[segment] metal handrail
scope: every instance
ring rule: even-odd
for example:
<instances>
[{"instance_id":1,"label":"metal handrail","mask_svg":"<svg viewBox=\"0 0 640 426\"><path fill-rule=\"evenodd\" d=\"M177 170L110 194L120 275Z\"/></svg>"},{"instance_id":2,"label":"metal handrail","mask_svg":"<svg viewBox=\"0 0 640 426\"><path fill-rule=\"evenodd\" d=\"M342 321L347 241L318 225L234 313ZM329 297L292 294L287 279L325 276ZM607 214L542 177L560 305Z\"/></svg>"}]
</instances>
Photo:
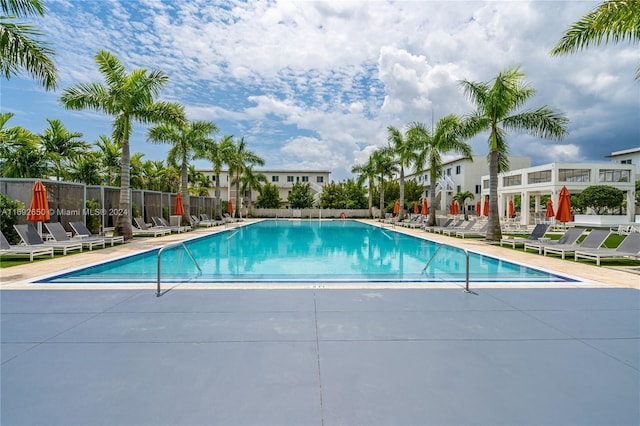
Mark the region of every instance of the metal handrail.
<instances>
[{"instance_id":1,"label":"metal handrail","mask_svg":"<svg viewBox=\"0 0 640 426\"><path fill-rule=\"evenodd\" d=\"M178 246L183 246L188 255L191 259L197 268L200 274L202 274L202 270L190 251L184 242L177 242L179 243L174 243L160 248L157 255L157 287L156 296L158 297L162 295L161 288L161 256L164 250Z\"/></svg>"},{"instance_id":2,"label":"metal handrail","mask_svg":"<svg viewBox=\"0 0 640 426\"><path fill-rule=\"evenodd\" d=\"M465 253L466 260L465 271L465 289L464 291L468 293L472 293L469 288L469 278L470 262L470 258L469 251L466 249L443 243L438 243L440 244L434 253L428 261L422 271L423 275L424 274L431 262L435 257L439 251L442 247L447 246L455 248L461 250Z\"/></svg>"}]
</instances>

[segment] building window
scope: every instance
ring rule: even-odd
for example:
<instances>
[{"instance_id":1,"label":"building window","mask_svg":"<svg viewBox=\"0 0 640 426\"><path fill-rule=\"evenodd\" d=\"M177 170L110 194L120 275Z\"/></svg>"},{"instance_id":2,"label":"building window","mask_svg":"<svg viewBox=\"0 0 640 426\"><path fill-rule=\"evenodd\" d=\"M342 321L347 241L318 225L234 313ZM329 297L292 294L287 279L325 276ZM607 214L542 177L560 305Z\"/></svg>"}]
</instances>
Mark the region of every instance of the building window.
<instances>
[{"instance_id":1,"label":"building window","mask_svg":"<svg viewBox=\"0 0 640 426\"><path fill-rule=\"evenodd\" d=\"M522 181L522 175L516 175L512 176L507 176L503 177L503 185L504 187L521 185Z\"/></svg>"},{"instance_id":2,"label":"building window","mask_svg":"<svg viewBox=\"0 0 640 426\"><path fill-rule=\"evenodd\" d=\"M446 174L447 176L451 176L451 168L447 168L446 170Z\"/></svg>"},{"instance_id":3,"label":"building window","mask_svg":"<svg viewBox=\"0 0 640 426\"><path fill-rule=\"evenodd\" d=\"M302 182L309 182L309 177L307 176L302 176Z\"/></svg>"},{"instance_id":4,"label":"building window","mask_svg":"<svg viewBox=\"0 0 640 426\"><path fill-rule=\"evenodd\" d=\"M461 173L461 165L457 165L456 168L456 175L462 174Z\"/></svg>"},{"instance_id":5,"label":"building window","mask_svg":"<svg viewBox=\"0 0 640 426\"><path fill-rule=\"evenodd\" d=\"M475 194L480 194L482 189L482 186L480 185L475 185Z\"/></svg>"},{"instance_id":6,"label":"building window","mask_svg":"<svg viewBox=\"0 0 640 426\"><path fill-rule=\"evenodd\" d=\"M317 176L316 178L316 182L319 183L323 183L324 181L324 180L323 176Z\"/></svg>"},{"instance_id":7,"label":"building window","mask_svg":"<svg viewBox=\"0 0 640 426\"><path fill-rule=\"evenodd\" d=\"M294 177L292 176L287 176L287 182L294 182Z\"/></svg>"},{"instance_id":8,"label":"building window","mask_svg":"<svg viewBox=\"0 0 640 426\"><path fill-rule=\"evenodd\" d=\"M460 193L461 191L461 186L459 185L457 185L456 190L457 193Z\"/></svg>"},{"instance_id":9,"label":"building window","mask_svg":"<svg viewBox=\"0 0 640 426\"><path fill-rule=\"evenodd\" d=\"M279 182L279 176L273 175L272 178L272 182Z\"/></svg>"},{"instance_id":10,"label":"building window","mask_svg":"<svg viewBox=\"0 0 640 426\"><path fill-rule=\"evenodd\" d=\"M489 188L490 185L489 184L490 181L488 180L483 180L482 186L484 190L485 189Z\"/></svg>"},{"instance_id":11,"label":"building window","mask_svg":"<svg viewBox=\"0 0 640 426\"><path fill-rule=\"evenodd\" d=\"M623 164L632 164L632 159L624 159L626 160L621 160L620 163Z\"/></svg>"},{"instance_id":12,"label":"building window","mask_svg":"<svg viewBox=\"0 0 640 426\"><path fill-rule=\"evenodd\" d=\"M630 182L630 170L618 170L600 169L599 172L598 182L602 183L603 182Z\"/></svg>"},{"instance_id":13,"label":"building window","mask_svg":"<svg viewBox=\"0 0 640 426\"><path fill-rule=\"evenodd\" d=\"M590 169L559 169L559 173L558 180L562 182L590 182Z\"/></svg>"},{"instance_id":14,"label":"building window","mask_svg":"<svg viewBox=\"0 0 640 426\"><path fill-rule=\"evenodd\" d=\"M551 182L552 178L552 174L551 170L546 170L542 171L528 173L527 179L528 177L528 184L533 184L540 183Z\"/></svg>"}]
</instances>

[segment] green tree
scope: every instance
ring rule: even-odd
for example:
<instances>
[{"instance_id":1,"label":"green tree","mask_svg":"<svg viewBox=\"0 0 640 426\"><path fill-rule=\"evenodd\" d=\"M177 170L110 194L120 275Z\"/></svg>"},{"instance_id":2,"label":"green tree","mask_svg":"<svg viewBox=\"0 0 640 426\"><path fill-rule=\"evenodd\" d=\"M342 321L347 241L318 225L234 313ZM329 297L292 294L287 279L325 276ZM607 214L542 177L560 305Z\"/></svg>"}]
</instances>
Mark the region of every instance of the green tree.
<instances>
[{"instance_id":1,"label":"green tree","mask_svg":"<svg viewBox=\"0 0 640 426\"><path fill-rule=\"evenodd\" d=\"M368 160L365 164L353 166L351 172L359 175L357 182L360 184L364 184L367 180L368 194L368 203L369 217L372 218L373 214L372 207L373 209L373 192L375 184L377 174L376 173L375 164L370 156Z\"/></svg>"},{"instance_id":2,"label":"green tree","mask_svg":"<svg viewBox=\"0 0 640 426\"><path fill-rule=\"evenodd\" d=\"M98 154L93 152L87 152L70 165L67 171L68 176L72 181L81 182L87 185L99 185L102 183L102 179Z\"/></svg>"},{"instance_id":3,"label":"green tree","mask_svg":"<svg viewBox=\"0 0 640 426\"><path fill-rule=\"evenodd\" d=\"M389 145L392 149L400 172L399 178L400 192L399 197L400 205L399 218L402 219L405 215L405 210L404 205L405 201L404 192L404 184L405 170L415 165L419 160L419 144L420 140L415 138L416 134L409 128L404 134L399 130L392 126L387 127Z\"/></svg>"},{"instance_id":4,"label":"green tree","mask_svg":"<svg viewBox=\"0 0 640 426\"><path fill-rule=\"evenodd\" d=\"M324 209L338 209L345 208L346 202L346 194L344 193L343 186L338 182L331 182L324 185L323 190L320 196L320 207Z\"/></svg>"},{"instance_id":5,"label":"green tree","mask_svg":"<svg viewBox=\"0 0 640 426\"><path fill-rule=\"evenodd\" d=\"M40 142L44 150L46 159L51 162L53 171L55 172L56 178L59 181L64 173L70 165L76 163L82 156L86 154L91 146L79 138L82 138L82 133L69 131L60 120L54 119L47 119L49 126L40 137Z\"/></svg>"},{"instance_id":6,"label":"green tree","mask_svg":"<svg viewBox=\"0 0 640 426\"><path fill-rule=\"evenodd\" d=\"M199 157L208 159L212 164L215 177L215 191L214 212L214 216L217 220L222 218L221 191L220 174L224 164L228 164L230 157L234 150L233 136L227 135L222 138L219 142L214 140L210 142L204 147L203 152L199 153Z\"/></svg>"},{"instance_id":7,"label":"green tree","mask_svg":"<svg viewBox=\"0 0 640 426\"><path fill-rule=\"evenodd\" d=\"M346 203L344 207L346 209L362 209L366 208L368 203L366 194L366 190L361 183L357 182L352 179L347 179L347 182L341 183L345 197Z\"/></svg>"},{"instance_id":8,"label":"green tree","mask_svg":"<svg viewBox=\"0 0 640 426\"><path fill-rule=\"evenodd\" d=\"M603 2L592 11L570 26L557 44L551 51L551 55L555 56L564 54L573 53L593 45L599 45L610 42L617 43L626 41L640 43L640 0L610 0ZM640 66L636 73L636 79L640 79Z\"/></svg>"},{"instance_id":9,"label":"green tree","mask_svg":"<svg viewBox=\"0 0 640 426\"><path fill-rule=\"evenodd\" d=\"M41 146L37 135L19 126L11 127L5 127L6 123L13 117L13 113L0 113L0 175L5 177L22 178L40 178L46 176L47 166Z\"/></svg>"},{"instance_id":10,"label":"green tree","mask_svg":"<svg viewBox=\"0 0 640 426\"><path fill-rule=\"evenodd\" d=\"M380 149L373 153L370 160L372 163L377 175L379 176L378 181L380 208L381 215L384 215L385 211L385 178L391 178L395 172L397 172L397 166L393 158L393 152L391 148L386 147L381 149Z\"/></svg>"},{"instance_id":11,"label":"green tree","mask_svg":"<svg viewBox=\"0 0 640 426\"><path fill-rule=\"evenodd\" d=\"M52 57L55 53L43 39L44 34L35 26L21 21L21 18L32 16L45 16L45 9L41 0L0 0L0 9L2 14L0 18L0 71L6 79L18 75L21 69L25 70L47 90L55 90L57 73Z\"/></svg>"},{"instance_id":12,"label":"green tree","mask_svg":"<svg viewBox=\"0 0 640 426\"><path fill-rule=\"evenodd\" d=\"M125 214L119 215L115 227L115 234L124 236L128 241L132 236L130 181L130 148L129 141L134 121L146 124L169 122L180 126L186 121L182 106L174 103L155 101L169 78L163 71L150 71L140 68L128 74L120 61L110 52L102 50L94 58L106 83L82 83L64 90L61 99L62 104L68 109L76 110L89 109L103 112L114 117L112 139L122 144L119 209Z\"/></svg>"},{"instance_id":13,"label":"green tree","mask_svg":"<svg viewBox=\"0 0 640 426\"><path fill-rule=\"evenodd\" d=\"M508 131L523 131L535 137L560 140L567 134L566 125L568 121L562 114L546 107L516 112L536 93L524 80L524 75L518 67L501 71L493 82L471 82L466 80L460 81L466 95L474 104L476 109L465 121L465 134L476 134L488 129L490 191L489 214L487 232L487 240L498 241L502 238L498 207L498 198L497 189L499 172L508 170L507 154L508 148L506 138Z\"/></svg>"},{"instance_id":14,"label":"green tree","mask_svg":"<svg viewBox=\"0 0 640 426\"><path fill-rule=\"evenodd\" d=\"M419 140L418 146L422 150L419 163L428 167L430 178L429 196L428 197L430 209L429 214L428 223L431 227L436 224L436 213L435 202L437 181L442 176L443 168L443 162L442 155L449 152L455 152L462 155L464 159L472 160L472 149L470 145L463 140L470 133L461 120L457 116L450 114L439 119L436 124L435 129L431 130L424 124L417 122L411 125L411 131L415 138ZM417 170L421 171L422 166ZM421 161L424 157L426 161Z\"/></svg>"},{"instance_id":15,"label":"green tree","mask_svg":"<svg viewBox=\"0 0 640 426\"><path fill-rule=\"evenodd\" d=\"M218 131L217 127L213 122L207 121L191 121L184 123L162 123L148 130L147 141L154 143L172 144L168 154L169 160L180 164L180 190L184 209L183 222L189 223L190 209L190 200L188 188L188 169L189 163L194 157L197 152L201 152L206 145L211 142L212 134Z\"/></svg>"},{"instance_id":16,"label":"green tree","mask_svg":"<svg viewBox=\"0 0 640 426\"><path fill-rule=\"evenodd\" d=\"M612 209L620 207L624 200L624 192L612 186L602 185L594 185L586 188L579 194L579 202L582 206L592 208L597 215L604 214L608 209Z\"/></svg>"},{"instance_id":17,"label":"green tree","mask_svg":"<svg viewBox=\"0 0 640 426\"><path fill-rule=\"evenodd\" d=\"M264 165L264 160L260 157L251 151L247 150L246 144L243 137L230 150L227 162L229 166L229 172L233 177L231 183L235 185L235 190L236 194L235 199L235 217L239 217L241 176L246 168L251 165Z\"/></svg>"},{"instance_id":18,"label":"green tree","mask_svg":"<svg viewBox=\"0 0 640 426\"><path fill-rule=\"evenodd\" d=\"M244 170L241 179L241 192L246 195L245 198L245 203L250 209L252 200L252 190L260 190L261 186L267 182L267 178L264 174L258 173L253 170L254 165L248 165Z\"/></svg>"},{"instance_id":19,"label":"green tree","mask_svg":"<svg viewBox=\"0 0 640 426\"><path fill-rule=\"evenodd\" d=\"M256 206L260 208L280 208L282 204L282 201L279 195L279 190L277 186L273 184L267 182L265 185L261 186L256 202Z\"/></svg>"},{"instance_id":20,"label":"green tree","mask_svg":"<svg viewBox=\"0 0 640 426\"><path fill-rule=\"evenodd\" d=\"M459 192L453 196L453 199L456 200L461 207L464 215L465 220L468 220L468 216L466 206L466 201L470 199L474 199L474 194L468 191L463 191L465 192Z\"/></svg>"},{"instance_id":21,"label":"green tree","mask_svg":"<svg viewBox=\"0 0 640 426\"><path fill-rule=\"evenodd\" d=\"M298 209L309 208L313 206L313 196L311 193L310 184L308 183L297 182L293 184L292 189L288 196L288 202L291 208Z\"/></svg>"},{"instance_id":22,"label":"green tree","mask_svg":"<svg viewBox=\"0 0 640 426\"><path fill-rule=\"evenodd\" d=\"M9 242L13 244L16 244L21 240L14 228L13 225L18 223L19 211L24 209L25 205L19 200L11 200L7 195L0 193L0 229Z\"/></svg>"},{"instance_id":23,"label":"green tree","mask_svg":"<svg viewBox=\"0 0 640 426\"><path fill-rule=\"evenodd\" d=\"M104 135L100 135L98 140L94 145L98 147L99 159L103 170L106 175L106 182L108 186L119 185L119 171L121 167L120 162L122 154L122 147L120 143L110 141L112 140Z\"/></svg>"},{"instance_id":24,"label":"green tree","mask_svg":"<svg viewBox=\"0 0 640 426\"><path fill-rule=\"evenodd\" d=\"M195 165L189 165L188 172L188 180L191 184L188 190L191 195L204 196L209 196L209 189L211 185L209 180L203 172L196 170Z\"/></svg>"}]
</instances>

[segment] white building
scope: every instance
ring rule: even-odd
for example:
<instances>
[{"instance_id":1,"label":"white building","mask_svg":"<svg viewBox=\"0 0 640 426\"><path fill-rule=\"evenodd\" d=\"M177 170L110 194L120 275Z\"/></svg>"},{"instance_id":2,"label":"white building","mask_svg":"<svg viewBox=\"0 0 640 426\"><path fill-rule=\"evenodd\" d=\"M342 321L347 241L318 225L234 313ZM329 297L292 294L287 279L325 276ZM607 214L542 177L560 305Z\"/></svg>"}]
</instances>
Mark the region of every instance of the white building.
<instances>
[{"instance_id":1,"label":"white building","mask_svg":"<svg viewBox=\"0 0 640 426\"><path fill-rule=\"evenodd\" d=\"M631 164L635 165L635 170L636 180L640 180L640 147L635 147L637 148L633 148L614 152L611 153L610 157L613 163L620 164Z\"/></svg>"},{"instance_id":2,"label":"white building","mask_svg":"<svg viewBox=\"0 0 640 426\"><path fill-rule=\"evenodd\" d=\"M564 185L572 195L578 194L588 187L595 185L608 185L619 189L625 193L626 199L626 221L630 223L635 220L635 166L631 164L601 163L551 163L512 171L498 174L498 206L502 216L506 216L508 202L516 197L521 196L521 206L529 206L531 196L534 200L534 207L532 212L529 208L523 208L520 215L520 223L525 225L535 223L535 219L544 217L543 211L546 206L541 205L540 201L541 195L550 195L556 209L560 191ZM482 196L489 196L489 175L483 175L482 180Z\"/></svg>"},{"instance_id":3,"label":"white building","mask_svg":"<svg viewBox=\"0 0 640 426\"><path fill-rule=\"evenodd\" d=\"M255 174L261 174L265 176L268 182L277 186L279 190L279 196L285 203L292 188L295 183L308 183L315 199L318 200L323 188L329 181L330 171L318 170L254 170ZM231 185L232 178L226 170L220 172L221 199L227 201L230 199L235 201L235 185ZM200 170L211 182L211 187L209 190L209 196L215 196L216 178L214 171L210 170ZM251 190L251 202L255 202L259 194L257 190ZM248 192L241 195L240 199L245 199L249 196Z\"/></svg>"},{"instance_id":4,"label":"white building","mask_svg":"<svg viewBox=\"0 0 640 426\"><path fill-rule=\"evenodd\" d=\"M437 210L443 212L447 210L451 203L454 195L460 192L470 191L474 195L474 199L468 201L467 208L469 212L475 212L476 202L481 201L482 193L482 176L489 173L489 166L486 156L476 156L472 156L472 160L468 160L461 158L454 159L443 164L443 172L442 176L436 183L436 197L435 202ZM429 173L429 168L419 173L413 174L405 176L405 180L412 180L425 187L425 194L428 196L431 185ZM530 157L522 156L510 156L509 159L511 169L518 169L530 166Z\"/></svg>"}]
</instances>

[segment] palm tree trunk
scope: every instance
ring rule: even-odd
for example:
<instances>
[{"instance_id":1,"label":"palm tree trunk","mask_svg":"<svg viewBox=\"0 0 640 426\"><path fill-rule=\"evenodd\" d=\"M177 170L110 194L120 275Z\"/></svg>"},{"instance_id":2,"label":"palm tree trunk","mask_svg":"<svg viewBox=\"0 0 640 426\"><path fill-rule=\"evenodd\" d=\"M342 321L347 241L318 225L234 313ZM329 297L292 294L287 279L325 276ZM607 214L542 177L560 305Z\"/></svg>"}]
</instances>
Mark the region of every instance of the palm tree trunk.
<instances>
[{"instance_id":1,"label":"palm tree trunk","mask_svg":"<svg viewBox=\"0 0 640 426\"><path fill-rule=\"evenodd\" d=\"M216 174L216 185L214 207L214 218L218 220L222 218L221 206L220 197L221 190L220 179L220 175L218 171Z\"/></svg>"},{"instance_id":2,"label":"palm tree trunk","mask_svg":"<svg viewBox=\"0 0 640 426\"><path fill-rule=\"evenodd\" d=\"M498 193L497 189L498 185L498 149L492 149L490 153L490 162L489 164L490 180L489 215L488 220L487 234L486 235L488 240L494 241L498 241L502 238L498 207Z\"/></svg>"},{"instance_id":3,"label":"palm tree trunk","mask_svg":"<svg viewBox=\"0 0 640 426\"><path fill-rule=\"evenodd\" d=\"M125 240L130 240L132 237L131 202L130 181L130 153L129 142L128 137L123 139L122 148L121 173L121 180L119 202L119 214L115 226L114 234L123 236Z\"/></svg>"},{"instance_id":4,"label":"palm tree trunk","mask_svg":"<svg viewBox=\"0 0 640 426\"><path fill-rule=\"evenodd\" d=\"M430 209L428 222L428 226L436 226L436 218L435 197L435 175L431 175L430 178L431 182L429 192L429 207Z\"/></svg>"},{"instance_id":5,"label":"palm tree trunk","mask_svg":"<svg viewBox=\"0 0 640 426\"><path fill-rule=\"evenodd\" d=\"M372 200L373 194L373 189L372 187L373 183L373 179L371 176L369 179L369 192L368 201L369 219L373 218L373 209L372 211L373 205L373 198Z\"/></svg>"},{"instance_id":6,"label":"palm tree trunk","mask_svg":"<svg viewBox=\"0 0 640 426\"><path fill-rule=\"evenodd\" d=\"M381 175L380 186L380 201L381 219L383 219L386 217L386 213L384 207L384 175Z\"/></svg>"},{"instance_id":7,"label":"palm tree trunk","mask_svg":"<svg viewBox=\"0 0 640 426\"><path fill-rule=\"evenodd\" d=\"M401 165L400 172L400 195L399 193L400 199L400 207L399 211L398 220L400 220L404 219L404 169Z\"/></svg>"},{"instance_id":8,"label":"palm tree trunk","mask_svg":"<svg viewBox=\"0 0 640 426\"><path fill-rule=\"evenodd\" d=\"M190 198L188 190L188 174L187 161L184 157L181 168L181 189L182 201L184 209L184 214L182 218L182 222L186 224L189 223L190 207Z\"/></svg>"},{"instance_id":9,"label":"palm tree trunk","mask_svg":"<svg viewBox=\"0 0 640 426\"><path fill-rule=\"evenodd\" d=\"M239 218L240 218L239 214L239 210L240 206L239 207L240 199L240 174L238 171L236 174L236 186L235 209L234 216L232 217Z\"/></svg>"}]
</instances>

